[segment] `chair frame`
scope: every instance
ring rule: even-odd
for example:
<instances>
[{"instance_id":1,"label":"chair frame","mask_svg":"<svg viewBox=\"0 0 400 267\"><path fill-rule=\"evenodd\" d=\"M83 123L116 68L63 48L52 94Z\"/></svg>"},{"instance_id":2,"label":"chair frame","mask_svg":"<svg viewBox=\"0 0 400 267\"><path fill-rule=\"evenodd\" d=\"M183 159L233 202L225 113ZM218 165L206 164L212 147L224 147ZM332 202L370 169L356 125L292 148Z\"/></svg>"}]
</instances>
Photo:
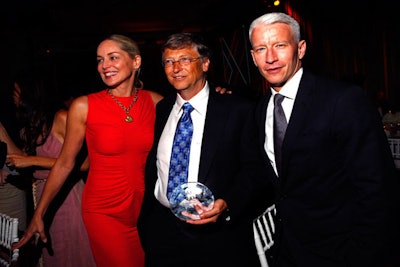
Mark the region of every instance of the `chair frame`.
<instances>
[{"instance_id":1,"label":"chair frame","mask_svg":"<svg viewBox=\"0 0 400 267\"><path fill-rule=\"evenodd\" d=\"M389 136L388 141L388 143L391 151L392 153L393 159L397 169L400 169L400 138L390 138Z\"/></svg>"},{"instance_id":2,"label":"chair frame","mask_svg":"<svg viewBox=\"0 0 400 267\"><path fill-rule=\"evenodd\" d=\"M276 215L276 209L274 204L269 207L259 216L253 220L253 226L254 238L257 251L260 261L262 267L269 267L267 259L265 252L273 246L274 244L275 224L274 219Z\"/></svg>"},{"instance_id":3,"label":"chair frame","mask_svg":"<svg viewBox=\"0 0 400 267\"><path fill-rule=\"evenodd\" d=\"M18 232L18 225L19 223L18 218L13 218L5 214L0 213L0 267L7 267L16 266L18 262L19 254L19 249L12 249L13 244L19 241Z\"/></svg>"}]
</instances>

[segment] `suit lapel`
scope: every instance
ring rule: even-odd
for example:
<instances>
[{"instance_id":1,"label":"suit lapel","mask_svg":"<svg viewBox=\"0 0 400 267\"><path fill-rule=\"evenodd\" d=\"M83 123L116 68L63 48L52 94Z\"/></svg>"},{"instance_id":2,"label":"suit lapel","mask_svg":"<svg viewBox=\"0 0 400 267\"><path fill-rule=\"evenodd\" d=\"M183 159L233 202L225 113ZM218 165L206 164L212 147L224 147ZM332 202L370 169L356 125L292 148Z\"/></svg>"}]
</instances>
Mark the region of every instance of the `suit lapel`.
<instances>
[{"instance_id":1,"label":"suit lapel","mask_svg":"<svg viewBox=\"0 0 400 267\"><path fill-rule=\"evenodd\" d=\"M218 144L223 136L225 125L227 113L227 109L224 108L224 103L220 97L214 93L214 89L210 87L210 91L206 116L204 129L202 142L200 163L199 168L199 174L198 178L199 182L204 183L211 166Z\"/></svg>"},{"instance_id":2,"label":"suit lapel","mask_svg":"<svg viewBox=\"0 0 400 267\"><path fill-rule=\"evenodd\" d=\"M267 164L271 164L268 156L265 151L264 146L266 136L265 131L266 131L265 126L267 109L268 105L271 95L272 95L271 90L268 90L268 91L264 97L262 98L261 102L258 106L258 110L256 110L256 116L258 116L255 120L259 123L258 127L259 131L259 136L263 138L259 138L259 146L264 149L261 149L264 151L263 156L264 156L264 160Z\"/></svg>"},{"instance_id":3,"label":"suit lapel","mask_svg":"<svg viewBox=\"0 0 400 267\"><path fill-rule=\"evenodd\" d=\"M169 116L176 99L176 95L172 95L174 96L169 96L165 98L157 105L157 109L154 136L154 143L153 147L157 148L159 140L164 128Z\"/></svg>"},{"instance_id":4,"label":"suit lapel","mask_svg":"<svg viewBox=\"0 0 400 267\"><path fill-rule=\"evenodd\" d=\"M285 137L282 146L282 176L284 177L286 172L285 170L291 153L291 149L294 145L300 133L304 126L307 122L307 115L312 107L312 100L313 96L312 92L314 88L314 79L304 70L303 74L296 97L291 116L285 135Z\"/></svg>"}]
</instances>

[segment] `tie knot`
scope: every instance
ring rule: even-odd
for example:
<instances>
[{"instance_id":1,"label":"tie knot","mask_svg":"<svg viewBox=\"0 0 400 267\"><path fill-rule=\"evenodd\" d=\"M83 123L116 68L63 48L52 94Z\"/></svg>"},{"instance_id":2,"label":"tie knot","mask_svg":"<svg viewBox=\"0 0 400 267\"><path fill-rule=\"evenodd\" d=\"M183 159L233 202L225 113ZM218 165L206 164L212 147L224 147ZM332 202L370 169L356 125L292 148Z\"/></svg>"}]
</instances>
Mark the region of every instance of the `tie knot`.
<instances>
[{"instance_id":1,"label":"tie knot","mask_svg":"<svg viewBox=\"0 0 400 267\"><path fill-rule=\"evenodd\" d=\"M193 111L194 108L193 107L189 102L185 102L182 107L184 113L191 113L189 112Z\"/></svg>"},{"instance_id":2,"label":"tie knot","mask_svg":"<svg viewBox=\"0 0 400 267\"><path fill-rule=\"evenodd\" d=\"M280 94L275 94L274 99L274 103L275 105L279 105L280 106L282 102L285 97L286 96L284 96Z\"/></svg>"}]
</instances>

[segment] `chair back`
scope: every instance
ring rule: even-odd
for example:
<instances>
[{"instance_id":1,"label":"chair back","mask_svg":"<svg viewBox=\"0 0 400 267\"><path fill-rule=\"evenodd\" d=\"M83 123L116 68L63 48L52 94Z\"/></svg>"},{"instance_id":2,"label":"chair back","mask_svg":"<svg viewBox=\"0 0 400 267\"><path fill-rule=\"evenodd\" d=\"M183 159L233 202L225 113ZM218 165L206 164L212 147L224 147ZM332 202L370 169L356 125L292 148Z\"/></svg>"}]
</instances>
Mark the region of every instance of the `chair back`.
<instances>
[{"instance_id":1,"label":"chair back","mask_svg":"<svg viewBox=\"0 0 400 267\"><path fill-rule=\"evenodd\" d=\"M394 162L395 162L396 168L400 169L400 138L390 138L389 136L388 141L389 145L391 150Z\"/></svg>"},{"instance_id":2,"label":"chair back","mask_svg":"<svg viewBox=\"0 0 400 267\"><path fill-rule=\"evenodd\" d=\"M13 267L18 265L19 249L12 249L13 243L19 242L18 231L18 222L19 224L18 218L13 218L5 214L0 213L0 267Z\"/></svg>"},{"instance_id":3,"label":"chair back","mask_svg":"<svg viewBox=\"0 0 400 267\"><path fill-rule=\"evenodd\" d=\"M260 216L253 220L253 226L254 238L257 251L260 261L261 267L268 267L268 261L265 252L272 247L274 243L275 225L274 220L276 213L275 205L272 205L266 209Z\"/></svg>"}]
</instances>

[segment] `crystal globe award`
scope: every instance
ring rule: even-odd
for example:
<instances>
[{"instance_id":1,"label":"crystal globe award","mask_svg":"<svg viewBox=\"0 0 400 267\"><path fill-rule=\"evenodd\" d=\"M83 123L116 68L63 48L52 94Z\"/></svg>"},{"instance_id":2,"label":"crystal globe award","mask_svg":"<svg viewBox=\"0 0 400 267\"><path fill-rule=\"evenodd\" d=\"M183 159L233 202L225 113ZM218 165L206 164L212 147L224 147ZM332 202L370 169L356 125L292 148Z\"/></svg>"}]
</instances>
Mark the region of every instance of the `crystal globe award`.
<instances>
[{"instance_id":1,"label":"crystal globe award","mask_svg":"<svg viewBox=\"0 0 400 267\"><path fill-rule=\"evenodd\" d=\"M210 189L201 183L195 182L188 182L176 187L172 192L169 200L170 208L174 215L183 220L196 220L200 219L200 215L201 213L212 209L214 204L214 197Z\"/></svg>"}]
</instances>

